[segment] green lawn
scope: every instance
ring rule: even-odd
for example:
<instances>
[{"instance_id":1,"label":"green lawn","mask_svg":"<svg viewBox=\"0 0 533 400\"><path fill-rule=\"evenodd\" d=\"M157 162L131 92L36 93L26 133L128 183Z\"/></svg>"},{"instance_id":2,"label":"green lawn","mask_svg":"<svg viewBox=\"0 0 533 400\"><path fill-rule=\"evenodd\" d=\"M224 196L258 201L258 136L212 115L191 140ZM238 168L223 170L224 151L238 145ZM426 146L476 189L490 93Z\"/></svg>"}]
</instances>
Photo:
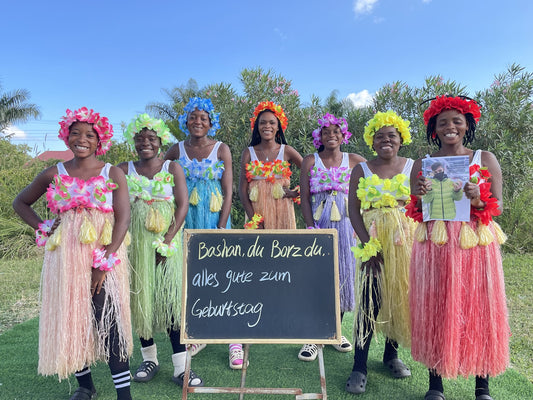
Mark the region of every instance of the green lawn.
<instances>
[{"instance_id":1,"label":"green lawn","mask_svg":"<svg viewBox=\"0 0 533 400\"><path fill-rule=\"evenodd\" d=\"M22 323L18 322L35 314L35 306L38 290L39 260L26 261L0 261L0 314L1 318L0 351L2 358L0 365L0 400L57 399L69 399L69 390L74 390L77 385L74 377L59 383L55 377L44 377L36 375L38 318L34 318ZM533 344L530 336L533 326L530 316L533 311L533 284L530 280L533 256L505 256L504 263L512 332L511 343L511 366L505 374L491 379L491 393L496 400L521 400L533 398ZM300 387L307 393L320 393L318 362L304 363L297 359L298 345L252 345L250 352L251 363L248 370L247 387ZM366 400L383 399L422 399L427 387L428 374L425 368L411 359L408 350L400 349L400 355L411 367L413 376L405 380L392 380L380 363L383 341L373 341L369 359L367 393L358 397ZM194 357L192 367L209 386L236 387L240 385L240 372L228 369L227 345L208 345L206 349ZM162 334L156 337L159 349L160 371L154 380L147 384L132 383L132 393L135 399L175 399L181 397L181 390L170 381L172 372L171 351L168 339ZM327 345L324 352L328 398L335 400L352 399L356 396L344 392L344 385L352 367L353 353L340 354ZM445 380L445 393L448 400L474 399L474 379ZM115 399L115 393L106 364L97 364L93 369L95 383L99 392L98 400ZM213 400L237 399L239 395L189 394L191 400L200 399ZM343 333L351 338L353 314L347 313L343 325ZM295 396L265 395L246 395L245 399L289 399ZM131 364L133 370L141 361L138 342L136 346Z\"/></svg>"}]
</instances>

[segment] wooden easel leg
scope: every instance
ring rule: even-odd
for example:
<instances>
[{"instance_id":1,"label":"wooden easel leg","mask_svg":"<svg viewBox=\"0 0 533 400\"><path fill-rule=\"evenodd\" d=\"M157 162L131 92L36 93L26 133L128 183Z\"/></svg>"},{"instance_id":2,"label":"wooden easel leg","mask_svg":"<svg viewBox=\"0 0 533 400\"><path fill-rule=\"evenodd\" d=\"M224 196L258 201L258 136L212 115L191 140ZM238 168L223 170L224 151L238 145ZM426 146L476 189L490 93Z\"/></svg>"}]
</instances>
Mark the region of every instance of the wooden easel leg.
<instances>
[{"instance_id":1,"label":"wooden easel leg","mask_svg":"<svg viewBox=\"0 0 533 400\"><path fill-rule=\"evenodd\" d=\"M191 361L191 354L189 350L187 350L185 367L183 383L182 392L182 400L187 400L188 392L188 385L190 373Z\"/></svg>"},{"instance_id":2,"label":"wooden easel leg","mask_svg":"<svg viewBox=\"0 0 533 400\"><path fill-rule=\"evenodd\" d=\"M242 370L241 375L241 381L240 388L244 388L245 387L246 379L246 375L248 363L249 349L249 344L244 344L244 353ZM240 393L239 396L239 400L243 400L244 398L244 393Z\"/></svg>"},{"instance_id":3,"label":"wooden easel leg","mask_svg":"<svg viewBox=\"0 0 533 400\"><path fill-rule=\"evenodd\" d=\"M318 346L318 359L320 375L320 382L321 386L322 398L323 400L327 400L326 381L325 375L325 371L323 355L323 346L325 346L321 344L319 345Z\"/></svg>"}]
</instances>

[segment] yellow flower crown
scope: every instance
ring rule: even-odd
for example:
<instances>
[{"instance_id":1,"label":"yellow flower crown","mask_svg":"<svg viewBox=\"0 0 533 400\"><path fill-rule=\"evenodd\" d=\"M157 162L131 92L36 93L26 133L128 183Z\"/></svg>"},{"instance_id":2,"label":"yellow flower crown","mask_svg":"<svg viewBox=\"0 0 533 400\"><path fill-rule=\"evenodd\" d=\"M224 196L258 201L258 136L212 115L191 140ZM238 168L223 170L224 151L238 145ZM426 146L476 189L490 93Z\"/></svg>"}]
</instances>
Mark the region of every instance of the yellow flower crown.
<instances>
[{"instance_id":1,"label":"yellow flower crown","mask_svg":"<svg viewBox=\"0 0 533 400\"><path fill-rule=\"evenodd\" d=\"M407 145L411 143L411 137L409 127L410 123L408 120L404 120L393 111L389 110L386 112L377 112L372 119L367 122L364 131L364 139L367 145L372 149L374 134L380 129L385 126L394 126L400 134L404 145Z\"/></svg>"}]
</instances>

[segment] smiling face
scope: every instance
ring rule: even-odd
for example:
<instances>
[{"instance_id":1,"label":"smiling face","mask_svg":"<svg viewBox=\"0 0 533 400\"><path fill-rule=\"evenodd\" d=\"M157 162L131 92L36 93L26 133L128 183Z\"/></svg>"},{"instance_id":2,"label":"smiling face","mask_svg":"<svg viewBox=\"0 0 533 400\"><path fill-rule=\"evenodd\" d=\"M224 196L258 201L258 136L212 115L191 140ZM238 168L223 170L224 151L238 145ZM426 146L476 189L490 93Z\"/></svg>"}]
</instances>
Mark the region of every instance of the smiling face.
<instances>
[{"instance_id":1,"label":"smiling face","mask_svg":"<svg viewBox=\"0 0 533 400\"><path fill-rule=\"evenodd\" d=\"M458 143L462 143L463 138L468 128L468 124L464 115L458 111L453 109L441 112L437 117L436 120L435 132L443 145L445 144L452 145Z\"/></svg>"},{"instance_id":2,"label":"smiling face","mask_svg":"<svg viewBox=\"0 0 533 400\"><path fill-rule=\"evenodd\" d=\"M69 129L68 145L69 147L76 157L86 157L94 154L98 148L99 138L98 133L93 128L93 124L85 122L74 122Z\"/></svg>"},{"instance_id":3,"label":"smiling face","mask_svg":"<svg viewBox=\"0 0 533 400\"><path fill-rule=\"evenodd\" d=\"M277 132L278 132L278 126L279 122L275 114L269 111L265 111L259 116L258 123L258 129L262 140L274 140Z\"/></svg>"},{"instance_id":4,"label":"smiling face","mask_svg":"<svg viewBox=\"0 0 533 400\"><path fill-rule=\"evenodd\" d=\"M210 121L209 114L205 111L196 109L190 113L187 118L187 128L192 136L198 137L202 137L207 135L212 125Z\"/></svg>"},{"instance_id":5,"label":"smiling face","mask_svg":"<svg viewBox=\"0 0 533 400\"><path fill-rule=\"evenodd\" d=\"M322 128L320 134L320 139L325 149L334 149L341 146L344 139L344 137L339 126L337 125L330 125L330 126Z\"/></svg>"},{"instance_id":6,"label":"smiling face","mask_svg":"<svg viewBox=\"0 0 533 400\"><path fill-rule=\"evenodd\" d=\"M402 143L402 140L400 134L394 126L384 126L379 129L375 134L373 140L373 148L376 153L381 157L388 157L397 155Z\"/></svg>"},{"instance_id":7,"label":"smiling face","mask_svg":"<svg viewBox=\"0 0 533 400\"><path fill-rule=\"evenodd\" d=\"M159 153L161 142L155 131L144 128L135 135L134 140L135 148L138 154L140 159L150 159L156 157Z\"/></svg>"}]
</instances>

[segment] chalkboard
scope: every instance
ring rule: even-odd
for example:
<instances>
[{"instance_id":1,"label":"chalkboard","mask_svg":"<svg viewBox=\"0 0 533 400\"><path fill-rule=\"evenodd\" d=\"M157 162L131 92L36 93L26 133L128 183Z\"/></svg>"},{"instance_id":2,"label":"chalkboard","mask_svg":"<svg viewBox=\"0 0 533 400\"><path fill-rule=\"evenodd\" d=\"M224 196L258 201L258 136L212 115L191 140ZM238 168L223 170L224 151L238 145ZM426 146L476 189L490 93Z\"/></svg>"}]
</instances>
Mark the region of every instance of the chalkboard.
<instances>
[{"instance_id":1,"label":"chalkboard","mask_svg":"<svg viewBox=\"0 0 533 400\"><path fill-rule=\"evenodd\" d=\"M318 230L184 230L183 299L181 333L183 343L302 343L331 344L340 342L340 325L337 241L337 231L333 229Z\"/></svg>"}]
</instances>

